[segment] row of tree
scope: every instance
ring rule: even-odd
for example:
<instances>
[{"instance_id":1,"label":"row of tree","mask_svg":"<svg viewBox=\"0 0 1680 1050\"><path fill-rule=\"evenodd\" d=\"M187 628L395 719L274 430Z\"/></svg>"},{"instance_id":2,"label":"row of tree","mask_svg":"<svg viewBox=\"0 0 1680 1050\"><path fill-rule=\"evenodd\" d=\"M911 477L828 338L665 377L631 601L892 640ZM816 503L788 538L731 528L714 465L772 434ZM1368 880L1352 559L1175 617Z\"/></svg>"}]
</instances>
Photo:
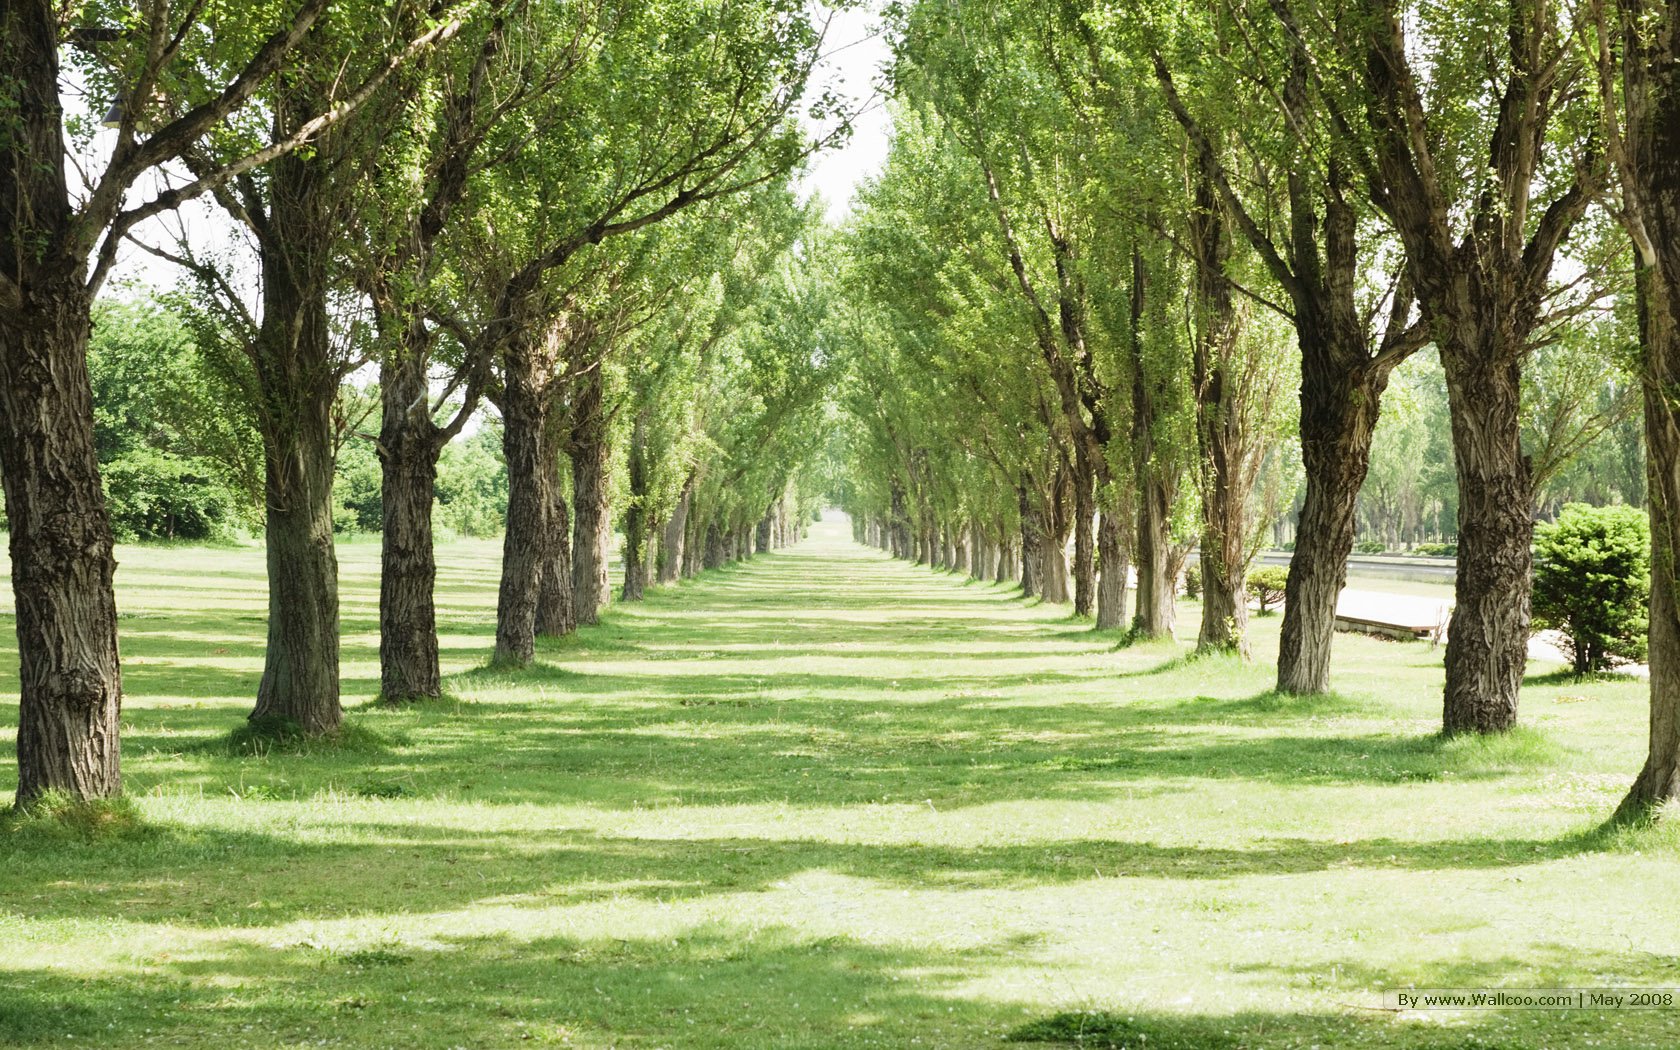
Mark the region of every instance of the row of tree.
<instances>
[{"instance_id":1,"label":"row of tree","mask_svg":"<svg viewBox=\"0 0 1680 1050\"><path fill-rule=\"evenodd\" d=\"M1584 446L1620 423L1641 388L1653 545L1651 758L1623 809L1631 815L1680 792L1680 617L1675 604L1680 438L1675 412L1680 200L1677 27L1672 9L1635 0L1479 0L1427 5L1401 0L1214 0L1208 4L925 0L893 5L897 135L888 164L851 227L844 282L857 359L848 393L855 481L846 497L867 540L992 578L1018 572L1027 592L1062 601L1072 537L1072 601L1105 628L1127 623L1125 578L1136 569L1135 633L1169 635L1180 564L1197 547L1204 599L1200 646L1246 651L1243 576L1260 534L1302 485L1277 672L1281 692L1327 690L1334 617L1390 378L1427 346L1443 374L1459 574L1445 662L1444 731L1496 733L1514 726L1529 637L1533 525L1547 486ZM1427 456L1396 439L1386 450L1423 468Z\"/></svg>"},{"instance_id":2,"label":"row of tree","mask_svg":"<svg viewBox=\"0 0 1680 1050\"><path fill-rule=\"evenodd\" d=\"M103 487L87 346L96 296L122 251L148 251L190 274L181 308L210 402L236 406L261 501L269 580L268 644L252 717L258 724L323 736L340 727L338 587L333 535L335 462L346 441L371 439L380 464L382 698L392 703L439 695L433 519L440 456L487 402L495 408L506 473L506 528L494 660L515 666L532 660L537 639L594 622L605 602L615 497L626 535L624 595L790 539L815 498L796 476L820 443L825 357L808 343L819 302L799 276L798 257L814 220L788 182L804 158L847 125L829 98L804 98L822 42L822 12L782 0L533 3L526 0L305 0L273 5L21 3L0 10L0 51L7 64L0 159L0 443L20 647L19 802L56 791L85 799L119 794L119 672L111 522ZM165 224L156 221L198 197L225 221Z\"/></svg>"}]
</instances>

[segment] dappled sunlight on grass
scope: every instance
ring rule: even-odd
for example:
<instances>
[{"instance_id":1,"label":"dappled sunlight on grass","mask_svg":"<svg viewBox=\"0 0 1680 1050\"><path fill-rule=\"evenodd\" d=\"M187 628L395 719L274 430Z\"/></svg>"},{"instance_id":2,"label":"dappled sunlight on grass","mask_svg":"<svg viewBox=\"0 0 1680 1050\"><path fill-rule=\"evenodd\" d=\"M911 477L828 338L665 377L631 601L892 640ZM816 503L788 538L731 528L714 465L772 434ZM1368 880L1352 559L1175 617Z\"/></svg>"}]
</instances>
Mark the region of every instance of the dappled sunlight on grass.
<instances>
[{"instance_id":1,"label":"dappled sunlight on grass","mask_svg":"<svg viewBox=\"0 0 1680 1050\"><path fill-rule=\"evenodd\" d=\"M23 1045L382 1046L982 1047L1038 1039L1149 1047L1648 1047L1680 1044L1675 1014L1485 1014L1402 1021L1371 1009L1389 984L1680 984L1680 936L1666 920L1680 891L1680 843L1670 828L1598 831L1640 762L1642 684L1562 679L1534 667L1519 733L1491 741L1439 737L1440 649L1341 635L1332 695L1301 699L1271 692L1278 617L1254 622L1255 663L1191 656L1185 643L1126 644L1016 593L855 548L832 521L806 544L656 591L571 638L542 641L531 669L488 669L499 543L455 542L440 549L439 612L449 699L394 709L377 707L376 544L344 546L346 704L358 746L247 754L230 745L262 670L262 551L124 548L119 581L126 683L125 776L142 824L64 835L21 824L0 833L0 1040ZM8 620L0 647L0 735L15 732L16 658ZM1196 606L1184 603L1179 636L1194 637ZM16 782L6 754L0 791Z\"/></svg>"}]
</instances>

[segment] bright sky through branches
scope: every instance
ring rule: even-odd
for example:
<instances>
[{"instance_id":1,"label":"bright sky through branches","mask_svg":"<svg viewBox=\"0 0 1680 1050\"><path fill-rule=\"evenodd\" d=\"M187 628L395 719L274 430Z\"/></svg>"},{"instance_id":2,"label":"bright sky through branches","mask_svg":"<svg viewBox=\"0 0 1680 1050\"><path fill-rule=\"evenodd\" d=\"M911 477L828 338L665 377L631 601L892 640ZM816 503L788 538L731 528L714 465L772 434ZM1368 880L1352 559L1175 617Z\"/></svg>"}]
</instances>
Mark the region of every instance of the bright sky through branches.
<instances>
[{"instance_id":1,"label":"bright sky through branches","mask_svg":"<svg viewBox=\"0 0 1680 1050\"><path fill-rule=\"evenodd\" d=\"M852 135L843 146L816 156L800 186L805 192L819 194L825 202L828 219L838 222L849 213L851 200L860 182L879 171L888 152L890 122L884 99L875 90L891 54L881 30L877 1L870 0L862 6L835 12L824 47L825 57L816 74L811 93L832 89L841 95L849 112L864 111L854 122Z\"/></svg>"}]
</instances>

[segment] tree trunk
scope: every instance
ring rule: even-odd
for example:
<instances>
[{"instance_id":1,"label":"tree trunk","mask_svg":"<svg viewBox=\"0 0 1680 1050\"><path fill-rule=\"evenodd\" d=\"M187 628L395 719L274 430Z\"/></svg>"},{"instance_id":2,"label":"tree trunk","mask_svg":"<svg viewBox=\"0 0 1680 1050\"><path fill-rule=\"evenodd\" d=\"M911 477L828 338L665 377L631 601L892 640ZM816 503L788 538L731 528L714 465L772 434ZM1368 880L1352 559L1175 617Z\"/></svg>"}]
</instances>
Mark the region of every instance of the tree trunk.
<instances>
[{"instance_id":1,"label":"tree trunk","mask_svg":"<svg viewBox=\"0 0 1680 1050\"><path fill-rule=\"evenodd\" d=\"M1219 550L1226 544L1227 536L1213 529L1204 528L1202 535L1200 565L1202 581L1202 618L1198 638L1198 649L1203 651L1216 650L1233 650L1246 659L1250 655L1246 634L1248 617L1247 600L1240 563L1233 570L1229 551Z\"/></svg>"},{"instance_id":2,"label":"tree trunk","mask_svg":"<svg viewBox=\"0 0 1680 1050\"><path fill-rule=\"evenodd\" d=\"M685 551L686 533L694 479L692 473L686 480L670 519L664 526L658 572L658 579L661 584L674 583L681 575Z\"/></svg>"},{"instance_id":3,"label":"tree trunk","mask_svg":"<svg viewBox=\"0 0 1680 1050\"><path fill-rule=\"evenodd\" d=\"M1018 491L1018 502L1021 540L1020 549L1020 580L1023 594L1028 597L1038 597L1042 595L1041 573L1043 565L1041 551L1042 547L1040 513L1034 501L1030 499L1026 487L1022 486Z\"/></svg>"},{"instance_id":4,"label":"tree trunk","mask_svg":"<svg viewBox=\"0 0 1680 1050\"><path fill-rule=\"evenodd\" d=\"M425 356L409 345L388 355L381 365L382 417L379 444L382 473L382 509L380 611L380 653L381 699L388 704L436 698L442 695L435 604L436 565L432 518L438 458L444 445L429 413L430 400L424 365Z\"/></svg>"},{"instance_id":5,"label":"tree trunk","mask_svg":"<svg viewBox=\"0 0 1680 1050\"><path fill-rule=\"evenodd\" d=\"M0 479L6 499L19 666L17 804L23 807L49 791L87 800L121 795L119 740L122 691L114 594L113 538L99 473L87 355L92 301L84 253L73 245L59 84L59 5L37 2L0 6L0 50L7 64L7 79L0 91L7 137L0 164L0 286L13 297L0 295Z\"/></svg>"},{"instance_id":6,"label":"tree trunk","mask_svg":"<svg viewBox=\"0 0 1680 1050\"><path fill-rule=\"evenodd\" d=\"M727 556L723 534L715 522L709 522L705 528L705 555L703 567L709 570L721 567L725 562Z\"/></svg>"},{"instance_id":7,"label":"tree trunk","mask_svg":"<svg viewBox=\"0 0 1680 1050\"><path fill-rule=\"evenodd\" d=\"M575 632L578 626L573 591L571 516L560 477L565 428L563 420L551 398L544 421L540 465L545 512L543 545L538 573L537 602L535 616L535 634L541 637L565 637Z\"/></svg>"},{"instance_id":8,"label":"tree trunk","mask_svg":"<svg viewBox=\"0 0 1680 1050\"><path fill-rule=\"evenodd\" d=\"M1042 592L1045 602L1066 603L1070 600L1068 574L1068 565L1064 547L1065 538L1046 530L1040 537L1040 556L1041 562L1040 575Z\"/></svg>"},{"instance_id":9,"label":"tree trunk","mask_svg":"<svg viewBox=\"0 0 1680 1050\"><path fill-rule=\"evenodd\" d=\"M101 487L93 429L92 395L86 360L91 304L78 276L11 269L21 251L6 251L0 270L23 288L22 308L0 311L0 476L6 497L20 677L17 802L22 806L46 792L62 792L81 800L121 794L119 735L122 688L118 652L112 533ZM40 154L37 178L52 171L63 155L55 140L52 152ZM57 114L56 86L49 80L39 101ZM56 67L56 51L27 55ZM0 220L7 239L19 236L8 220Z\"/></svg>"},{"instance_id":10,"label":"tree trunk","mask_svg":"<svg viewBox=\"0 0 1680 1050\"><path fill-rule=\"evenodd\" d=\"M633 425L628 467L630 490L630 498L625 510L624 577L621 598L626 601L638 601L643 599L647 577L645 551L647 540L647 503L650 498L647 488L646 441L646 411L638 414Z\"/></svg>"},{"instance_id":11,"label":"tree trunk","mask_svg":"<svg viewBox=\"0 0 1680 1050\"><path fill-rule=\"evenodd\" d=\"M537 366L523 335L504 351L504 389L499 405L503 421L503 449L508 478L508 501L498 608L494 659L497 664L524 666L534 657L537 606L543 574L551 558L552 510L558 478L547 466L551 449L558 449L546 431L547 399L537 374Z\"/></svg>"},{"instance_id":12,"label":"tree trunk","mask_svg":"<svg viewBox=\"0 0 1680 1050\"><path fill-rule=\"evenodd\" d=\"M1076 615L1087 616L1092 615L1095 597L1096 571L1094 545L1092 529L1095 512L1093 469L1083 445L1076 445L1077 452L1073 475L1074 493L1074 606Z\"/></svg>"},{"instance_id":13,"label":"tree trunk","mask_svg":"<svg viewBox=\"0 0 1680 1050\"><path fill-rule=\"evenodd\" d=\"M292 153L270 166L270 212L259 245L264 315L254 343L255 370L263 403L259 416L265 448L266 536L269 595L269 627L265 663L252 720L276 719L295 724L310 736L335 732L341 723L337 567L332 529L332 494L335 451L333 413L340 379L328 320L327 295L331 280L332 232L324 214L326 167L317 157Z\"/></svg>"},{"instance_id":14,"label":"tree trunk","mask_svg":"<svg viewBox=\"0 0 1680 1050\"><path fill-rule=\"evenodd\" d=\"M1352 373L1331 350L1321 348L1309 329L1301 330L1302 372L1300 430L1306 490L1287 578L1277 671L1277 689L1283 693L1309 695L1328 692L1336 604L1346 581L1347 560L1355 540L1358 497L1368 471L1371 443L1389 371L1366 368ZM1359 355L1365 354L1360 336Z\"/></svg>"},{"instance_id":15,"label":"tree trunk","mask_svg":"<svg viewBox=\"0 0 1680 1050\"><path fill-rule=\"evenodd\" d=\"M1441 357L1447 376L1459 494L1459 539L1455 605L1448 630L1443 726L1446 733L1507 731L1516 723L1518 696L1526 664L1532 576L1533 493L1528 460L1521 450L1521 393L1519 357L1461 339L1443 338Z\"/></svg>"},{"instance_id":16,"label":"tree trunk","mask_svg":"<svg viewBox=\"0 0 1680 1050\"><path fill-rule=\"evenodd\" d=\"M1129 570L1124 533L1126 516L1122 510L1104 508L1097 537L1099 572L1097 595L1096 628L1101 631L1122 628L1126 622L1127 590Z\"/></svg>"},{"instance_id":17,"label":"tree trunk","mask_svg":"<svg viewBox=\"0 0 1680 1050\"><path fill-rule=\"evenodd\" d=\"M1164 484L1150 472L1140 484L1137 534L1137 598L1134 631L1142 638L1172 637L1176 618L1176 583L1171 570L1171 542L1169 529L1170 500Z\"/></svg>"},{"instance_id":18,"label":"tree trunk","mask_svg":"<svg viewBox=\"0 0 1680 1050\"><path fill-rule=\"evenodd\" d=\"M1226 271L1231 246L1211 178L1206 173L1197 183L1187 237L1195 260L1195 318L1191 374L1199 461L1198 485L1203 525L1200 542L1203 607L1198 640L1198 650L1232 650L1248 658L1246 596L1243 592L1247 534L1247 508L1256 461L1250 463L1249 436L1243 432L1249 413L1240 400L1257 396L1256 391L1244 389L1234 378L1241 366L1236 361L1243 320L1236 307L1234 290Z\"/></svg>"},{"instance_id":19,"label":"tree trunk","mask_svg":"<svg viewBox=\"0 0 1680 1050\"><path fill-rule=\"evenodd\" d=\"M1680 284L1680 257L1663 260L1662 270L1643 266L1639 275L1644 354L1644 412L1647 455L1648 505L1652 542L1649 636L1650 704L1647 759L1616 815L1618 820L1640 819L1662 804L1680 798L1680 403L1675 392L1680 390ZM1680 172L1666 167L1675 184L1669 189L1664 227L1668 231L1680 231ZM1667 255L1680 256L1680 241L1664 240L1662 249Z\"/></svg>"},{"instance_id":20,"label":"tree trunk","mask_svg":"<svg viewBox=\"0 0 1680 1050\"><path fill-rule=\"evenodd\" d=\"M574 614L579 625L595 624L610 595L608 568L611 541L608 482L610 451L600 369L596 368L577 381L572 403L573 428L569 448L573 471L573 522L572 569Z\"/></svg>"},{"instance_id":21,"label":"tree trunk","mask_svg":"<svg viewBox=\"0 0 1680 1050\"><path fill-rule=\"evenodd\" d=\"M1648 43L1650 51L1630 46L1627 76L1652 111L1629 121L1629 136L1644 184L1638 187L1650 246L1638 255L1637 289L1642 348L1648 509L1652 545L1648 648L1650 695L1647 759L1616 815L1617 820L1642 819L1660 805L1680 798L1680 75L1671 50L1675 45L1674 12L1669 8L1663 33L1647 35L1649 26L1631 26L1636 38Z\"/></svg>"}]
</instances>

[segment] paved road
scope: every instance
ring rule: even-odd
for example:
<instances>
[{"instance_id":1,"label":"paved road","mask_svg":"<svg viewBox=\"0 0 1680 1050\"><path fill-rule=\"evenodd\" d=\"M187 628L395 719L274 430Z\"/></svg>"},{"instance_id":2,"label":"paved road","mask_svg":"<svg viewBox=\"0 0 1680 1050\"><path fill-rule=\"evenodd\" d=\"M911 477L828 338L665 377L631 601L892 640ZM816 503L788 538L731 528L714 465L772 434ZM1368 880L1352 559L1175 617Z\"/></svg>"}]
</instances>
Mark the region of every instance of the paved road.
<instances>
[{"instance_id":1,"label":"paved road","mask_svg":"<svg viewBox=\"0 0 1680 1050\"><path fill-rule=\"evenodd\" d=\"M1381 557L1352 555L1347 563L1350 575L1372 578L1385 578L1425 582L1452 583L1456 577L1456 567L1452 559L1437 558ZM1292 556L1289 552L1268 551L1257 554L1256 564L1288 566Z\"/></svg>"}]
</instances>

